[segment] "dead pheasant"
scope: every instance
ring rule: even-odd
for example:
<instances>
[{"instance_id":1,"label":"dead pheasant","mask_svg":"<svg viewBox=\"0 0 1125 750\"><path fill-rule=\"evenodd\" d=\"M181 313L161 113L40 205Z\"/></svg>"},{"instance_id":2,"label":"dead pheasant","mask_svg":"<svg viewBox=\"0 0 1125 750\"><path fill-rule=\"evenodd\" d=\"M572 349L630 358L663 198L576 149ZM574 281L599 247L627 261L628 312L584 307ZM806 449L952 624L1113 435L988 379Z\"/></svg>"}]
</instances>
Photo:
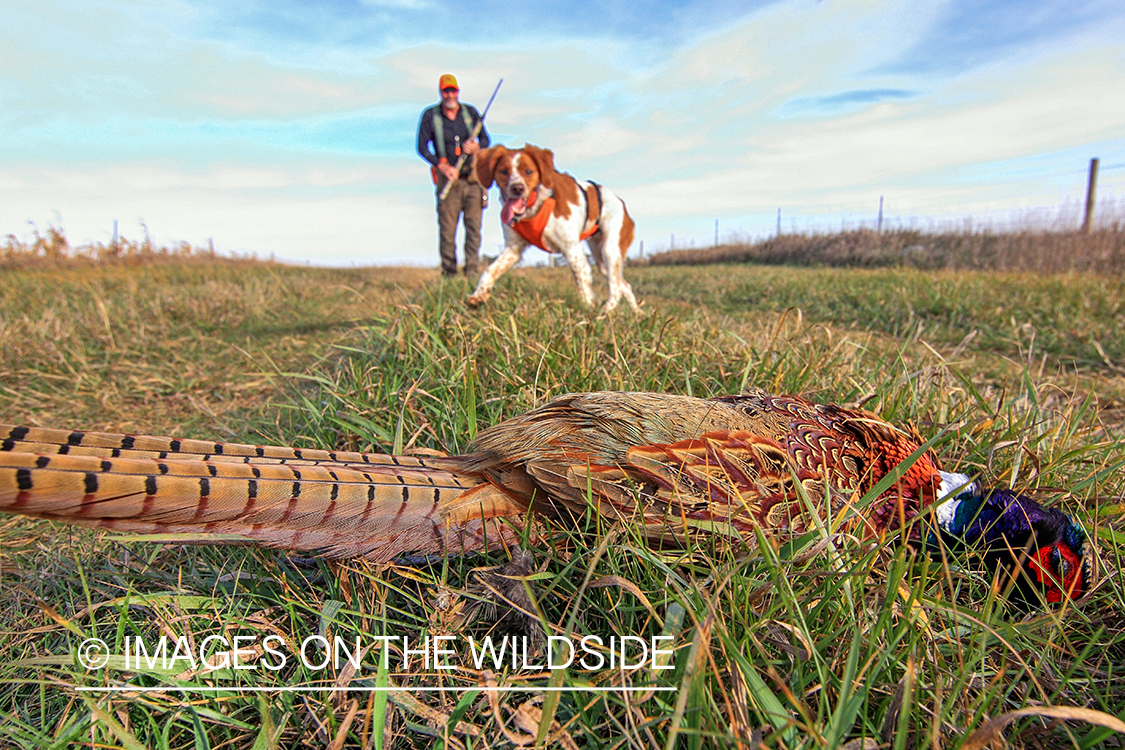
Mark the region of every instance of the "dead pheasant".
<instances>
[{"instance_id":1,"label":"dead pheasant","mask_svg":"<svg viewBox=\"0 0 1125 750\"><path fill-rule=\"evenodd\" d=\"M855 515L849 530L874 537L906 524L940 500L934 517L946 541L979 547L995 565L1025 570L1023 589L1039 588L1049 602L1082 595L1089 585L1088 547L1083 530L1064 514L1007 492L985 492L963 475L942 472L932 452L920 450L920 439L866 412L758 392L707 400L666 394L605 392L564 396L482 432L469 454L430 458L257 446L140 436L0 426L0 511L127 532L192 534L196 542L248 542L384 561L406 554L459 553L514 544L530 511L536 518L562 520L594 509L607 517L641 524L653 543L668 544L707 534L753 542L755 527L777 537L811 528L814 516L835 517L894 471L902 476Z\"/></svg>"}]
</instances>

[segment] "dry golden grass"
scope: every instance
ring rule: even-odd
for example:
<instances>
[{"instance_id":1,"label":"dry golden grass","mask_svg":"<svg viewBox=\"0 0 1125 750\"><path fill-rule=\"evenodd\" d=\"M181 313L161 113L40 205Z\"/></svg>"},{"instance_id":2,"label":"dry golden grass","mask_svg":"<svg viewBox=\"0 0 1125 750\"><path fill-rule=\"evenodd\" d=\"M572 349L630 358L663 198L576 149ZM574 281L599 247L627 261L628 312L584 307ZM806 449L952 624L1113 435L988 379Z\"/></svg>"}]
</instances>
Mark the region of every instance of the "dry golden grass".
<instances>
[{"instance_id":1,"label":"dry golden grass","mask_svg":"<svg viewBox=\"0 0 1125 750\"><path fill-rule=\"evenodd\" d=\"M799 266L864 267L913 267L929 269L999 270L1004 271L1125 273L1125 225L1120 223L1088 233L1026 230L999 233L990 231L968 231L929 233L914 230L898 229L878 233L869 228L825 234L785 234L758 243L722 245L708 248L677 250L652 255L646 262L650 265L685 265L742 262Z\"/></svg>"},{"instance_id":2,"label":"dry golden grass","mask_svg":"<svg viewBox=\"0 0 1125 750\"><path fill-rule=\"evenodd\" d=\"M90 264L83 261L41 262L30 267L8 270L0 296L0 409L0 420L121 431L157 431L230 437L245 433L247 421L260 430L277 419L269 404L278 391L275 375L301 372L374 314L385 314L404 297L436 277L435 271L416 269L329 270L196 257L157 262Z\"/></svg>"}]
</instances>

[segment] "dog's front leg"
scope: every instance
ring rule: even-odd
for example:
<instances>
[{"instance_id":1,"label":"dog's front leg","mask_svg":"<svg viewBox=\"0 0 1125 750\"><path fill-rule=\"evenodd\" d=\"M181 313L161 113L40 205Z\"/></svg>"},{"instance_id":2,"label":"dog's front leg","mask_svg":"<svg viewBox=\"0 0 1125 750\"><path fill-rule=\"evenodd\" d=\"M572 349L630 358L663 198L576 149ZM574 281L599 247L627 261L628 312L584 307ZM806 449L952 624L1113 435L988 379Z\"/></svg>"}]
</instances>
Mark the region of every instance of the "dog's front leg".
<instances>
[{"instance_id":1,"label":"dog's front leg","mask_svg":"<svg viewBox=\"0 0 1125 750\"><path fill-rule=\"evenodd\" d=\"M561 251L571 268L583 304L589 308L594 307L595 303L592 285L592 272L581 244L576 242L562 246Z\"/></svg>"},{"instance_id":2,"label":"dog's front leg","mask_svg":"<svg viewBox=\"0 0 1125 750\"><path fill-rule=\"evenodd\" d=\"M488 300L491 290L498 279L521 259L527 243L520 240L513 241L509 240L503 252L488 267L481 276L475 290L467 299L467 303L471 308L476 308L482 305Z\"/></svg>"}]
</instances>

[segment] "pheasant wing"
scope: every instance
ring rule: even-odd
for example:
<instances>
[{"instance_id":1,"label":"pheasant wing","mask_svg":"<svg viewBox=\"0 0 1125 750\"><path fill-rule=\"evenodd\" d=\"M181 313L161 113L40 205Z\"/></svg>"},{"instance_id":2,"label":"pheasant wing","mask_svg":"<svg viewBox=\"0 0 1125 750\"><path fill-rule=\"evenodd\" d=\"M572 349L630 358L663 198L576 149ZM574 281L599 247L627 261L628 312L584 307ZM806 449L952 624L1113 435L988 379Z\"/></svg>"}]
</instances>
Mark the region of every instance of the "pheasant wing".
<instances>
[{"instance_id":1,"label":"pheasant wing","mask_svg":"<svg viewBox=\"0 0 1125 750\"><path fill-rule=\"evenodd\" d=\"M530 462L528 471L551 496L577 508L593 505L601 514L620 519L639 519L645 526L646 536L656 542L680 542L703 533L734 536L751 545L756 527L773 534L805 531L809 526L810 511L826 518L830 509L822 507L826 497L847 498L852 487L830 487L833 493L826 492L825 473L798 467L781 444L769 438L747 432L710 432L696 439L628 448L623 466L571 463L561 467L547 462Z\"/></svg>"}]
</instances>

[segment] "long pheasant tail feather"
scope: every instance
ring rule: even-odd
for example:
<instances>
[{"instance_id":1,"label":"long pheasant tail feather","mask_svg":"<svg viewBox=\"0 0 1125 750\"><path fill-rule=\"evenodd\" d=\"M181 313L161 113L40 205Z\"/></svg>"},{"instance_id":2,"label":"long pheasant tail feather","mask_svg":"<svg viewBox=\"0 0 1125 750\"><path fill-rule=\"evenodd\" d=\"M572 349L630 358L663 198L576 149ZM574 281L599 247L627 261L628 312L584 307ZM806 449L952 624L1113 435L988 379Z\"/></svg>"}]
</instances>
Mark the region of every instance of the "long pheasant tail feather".
<instances>
[{"instance_id":1,"label":"long pheasant tail feather","mask_svg":"<svg viewBox=\"0 0 1125 750\"><path fill-rule=\"evenodd\" d=\"M135 533L184 533L198 535L197 543L244 541L275 547L319 550L331 556L389 560L405 553L458 553L502 546L514 542L527 505L460 465L458 458L422 458L210 442L146 436L75 432L0 425L0 511L82 525Z\"/></svg>"}]
</instances>

